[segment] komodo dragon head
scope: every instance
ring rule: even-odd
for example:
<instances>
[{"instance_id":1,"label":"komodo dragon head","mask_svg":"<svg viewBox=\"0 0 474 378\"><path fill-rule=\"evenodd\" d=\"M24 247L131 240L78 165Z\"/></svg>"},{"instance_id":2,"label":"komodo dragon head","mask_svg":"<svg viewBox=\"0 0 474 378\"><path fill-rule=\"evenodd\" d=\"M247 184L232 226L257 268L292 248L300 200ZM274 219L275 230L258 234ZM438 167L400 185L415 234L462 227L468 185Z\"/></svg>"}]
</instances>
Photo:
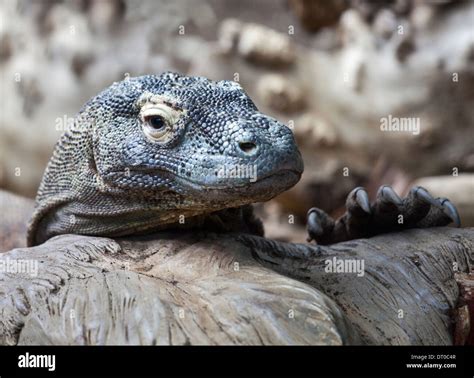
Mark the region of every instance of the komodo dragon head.
<instances>
[{"instance_id":1,"label":"komodo dragon head","mask_svg":"<svg viewBox=\"0 0 474 378\"><path fill-rule=\"evenodd\" d=\"M129 235L176 223L181 219L256 202L268 200L296 184L303 172L303 163L290 129L273 118L261 113L239 85L231 81L214 82L202 77L188 77L173 73L165 73L159 76L151 75L128 79L114 84L86 103L76 118L74 126L63 134L46 169L37 197L37 206L29 226L28 245L41 243L55 235L67 233L107 236Z\"/></svg>"}]
</instances>

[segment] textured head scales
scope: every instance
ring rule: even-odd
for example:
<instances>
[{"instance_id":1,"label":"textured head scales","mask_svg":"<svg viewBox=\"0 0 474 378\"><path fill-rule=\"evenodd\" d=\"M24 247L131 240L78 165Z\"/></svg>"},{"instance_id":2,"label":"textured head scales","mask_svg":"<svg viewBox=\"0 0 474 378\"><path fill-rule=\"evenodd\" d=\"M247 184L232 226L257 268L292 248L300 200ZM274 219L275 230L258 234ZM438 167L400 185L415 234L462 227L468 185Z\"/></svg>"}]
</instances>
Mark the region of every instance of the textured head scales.
<instances>
[{"instance_id":1,"label":"textured head scales","mask_svg":"<svg viewBox=\"0 0 474 378\"><path fill-rule=\"evenodd\" d=\"M55 234L69 232L109 236L132 233L138 229L146 229L175 222L179 215L192 216L269 199L292 186L298 181L303 169L302 161L290 129L276 120L259 112L251 100L237 83L229 81L214 82L202 77L188 77L173 73L165 73L159 76L150 75L129 79L116 83L89 101L79 113L75 127L63 135L49 164L37 197L38 208L32 222L34 230L41 222L44 230L38 240L42 240ZM75 224L66 224L61 218L74 215ZM125 214L132 225L126 225ZM108 214L108 220L104 221L104 213ZM115 219L109 214L117 214Z\"/></svg>"}]
</instances>

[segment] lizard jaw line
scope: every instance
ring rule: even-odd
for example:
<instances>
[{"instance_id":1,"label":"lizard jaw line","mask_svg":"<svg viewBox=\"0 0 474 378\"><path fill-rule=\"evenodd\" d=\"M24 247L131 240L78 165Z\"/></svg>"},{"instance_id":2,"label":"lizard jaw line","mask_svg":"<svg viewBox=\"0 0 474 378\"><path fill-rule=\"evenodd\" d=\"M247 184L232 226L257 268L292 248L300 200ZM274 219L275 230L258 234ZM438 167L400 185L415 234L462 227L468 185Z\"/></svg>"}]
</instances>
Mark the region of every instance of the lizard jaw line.
<instances>
[{"instance_id":1,"label":"lizard jaw line","mask_svg":"<svg viewBox=\"0 0 474 378\"><path fill-rule=\"evenodd\" d=\"M293 186L298 182L302 173L294 170L282 170L277 172L272 173L260 178L254 182L246 181L248 182L229 185L210 185L197 182L181 177L175 177L175 179L179 184L183 184L187 188L191 190L184 194L187 194L191 192L200 197L203 196L208 197L211 193L219 197L223 197L228 198L228 196L234 194L239 195L250 192L261 193L262 201L270 199ZM275 185L275 181L284 185L279 186Z\"/></svg>"}]
</instances>

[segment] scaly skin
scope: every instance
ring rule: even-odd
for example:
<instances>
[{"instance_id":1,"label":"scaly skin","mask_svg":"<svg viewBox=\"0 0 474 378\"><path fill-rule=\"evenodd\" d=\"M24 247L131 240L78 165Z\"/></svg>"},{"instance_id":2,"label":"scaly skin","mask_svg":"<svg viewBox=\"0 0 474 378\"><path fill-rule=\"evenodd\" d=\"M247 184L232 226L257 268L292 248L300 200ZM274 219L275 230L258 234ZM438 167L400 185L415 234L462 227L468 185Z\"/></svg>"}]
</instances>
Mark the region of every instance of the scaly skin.
<instances>
[{"instance_id":1,"label":"scaly skin","mask_svg":"<svg viewBox=\"0 0 474 378\"><path fill-rule=\"evenodd\" d=\"M89 101L79 113L73 128L62 136L47 167L37 197L37 205L29 225L27 241L28 246L39 244L56 235L68 233L110 237L132 235L173 227L209 226L220 229L263 234L263 228L247 205L268 200L296 184L303 172L303 163L290 129L278 121L261 113L237 83L228 81L213 82L203 77L187 77L172 73L165 73L159 76L143 76L116 83ZM414 188L403 201L390 187L382 186L374 203L370 204L364 188L356 188L348 196L346 214L336 221L319 209L313 207L308 213L308 241L315 240L320 244L329 244L409 228L441 226L454 222L459 227L460 221L456 208L448 199L435 199L423 188ZM246 172L233 174L237 168L244 168Z\"/></svg>"},{"instance_id":2,"label":"scaly skin","mask_svg":"<svg viewBox=\"0 0 474 378\"><path fill-rule=\"evenodd\" d=\"M213 82L203 77L188 77L173 73L165 73L159 76L149 75L118 82L87 102L76 118L74 127L63 134L48 165L38 192L36 208L29 225L27 243L30 246L39 244L56 235L69 233L112 237L148 232L184 222L190 224L203 215L226 209L268 200L297 183L303 170L303 163L290 129L276 120L259 112L251 100L237 83L228 81ZM221 174L237 167L244 167L257 174L256 181L252 174L238 178Z\"/></svg>"}]
</instances>

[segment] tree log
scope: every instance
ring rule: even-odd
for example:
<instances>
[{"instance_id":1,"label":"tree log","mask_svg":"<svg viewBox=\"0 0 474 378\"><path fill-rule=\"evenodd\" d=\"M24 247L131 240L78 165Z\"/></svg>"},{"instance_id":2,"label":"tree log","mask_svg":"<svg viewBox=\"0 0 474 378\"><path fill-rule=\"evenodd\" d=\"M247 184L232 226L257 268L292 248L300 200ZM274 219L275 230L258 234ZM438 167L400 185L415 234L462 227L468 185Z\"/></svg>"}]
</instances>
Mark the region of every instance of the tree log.
<instances>
[{"instance_id":1,"label":"tree log","mask_svg":"<svg viewBox=\"0 0 474 378\"><path fill-rule=\"evenodd\" d=\"M454 272L469 272L473 265L474 229L438 228L408 231L342 243L327 247L285 243L248 235L180 232L113 240L104 238L69 235L56 237L37 247L16 249L0 255L0 264L10 269L0 269L0 344L319 344L330 345L353 344L453 344L451 312L456 308L459 293L454 276ZM359 259L364 262L364 275L360 277L353 273L325 273L326 260L334 259ZM12 263L20 260L29 264L29 271L15 272Z\"/></svg>"}]
</instances>

